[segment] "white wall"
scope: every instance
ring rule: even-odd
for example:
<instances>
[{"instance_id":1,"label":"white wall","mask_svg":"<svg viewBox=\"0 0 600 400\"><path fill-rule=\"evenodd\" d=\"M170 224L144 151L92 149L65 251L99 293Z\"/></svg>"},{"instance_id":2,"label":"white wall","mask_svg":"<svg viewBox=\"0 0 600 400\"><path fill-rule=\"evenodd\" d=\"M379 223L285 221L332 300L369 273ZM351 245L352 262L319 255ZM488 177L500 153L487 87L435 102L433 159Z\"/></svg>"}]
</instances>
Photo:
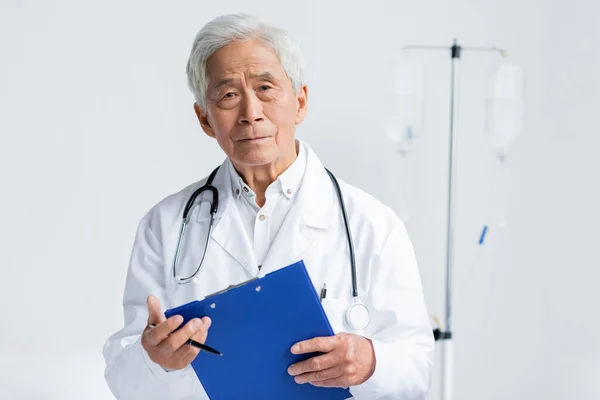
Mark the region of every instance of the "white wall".
<instances>
[{"instance_id":1,"label":"white wall","mask_svg":"<svg viewBox=\"0 0 600 400\"><path fill-rule=\"evenodd\" d=\"M213 2L105 1L32 1L0 0L0 200L0 248L5 260L0 281L0 398L110 399L102 377L101 345L122 323L120 303L130 248L138 219L159 199L208 173L224 157L216 145L201 132L192 111L192 98L186 87L184 67L194 34L206 22L222 12L251 11L290 30L301 44L310 69L310 112L298 135L310 143L334 172L395 208L402 202L397 172L404 166L382 131L386 64L404 43L449 44L454 36L467 45L495 44L508 48L514 60L528 71L527 113L524 136L517 142L507 165L511 177L508 201L511 220L505 232L492 226L475 268L470 272L481 227L490 222L497 172L482 132L484 71L493 57L466 54L462 64L457 247L455 281L456 399L596 399L600 397L600 345L594 340L600 325L597 313L600 258L598 254L600 137L597 121L600 87L600 5L592 0L555 3L530 0L430 1L310 2L246 1ZM414 152L416 180L410 229L419 258L427 303L431 314L443 314L443 288L449 72L447 54L423 55L428 75L425 131ZM438 399L439 378L436 374L430 399Z\"/></svg>"}]
</instances>

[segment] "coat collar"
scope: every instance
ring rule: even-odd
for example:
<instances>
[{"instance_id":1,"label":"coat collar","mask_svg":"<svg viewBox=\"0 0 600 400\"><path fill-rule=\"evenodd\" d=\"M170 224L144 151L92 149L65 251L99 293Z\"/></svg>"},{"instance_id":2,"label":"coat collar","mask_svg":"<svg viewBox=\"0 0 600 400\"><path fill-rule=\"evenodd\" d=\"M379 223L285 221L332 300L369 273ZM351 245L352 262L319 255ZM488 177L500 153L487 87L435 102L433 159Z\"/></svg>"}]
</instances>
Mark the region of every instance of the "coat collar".
<instances>
[{"instance_id":1,"label":"coat collar","mask_svg":"<svg viewBox=\"0 0 600 400\"><path fill-rule=\"evenodd\" d=\"M213 186L217 188L219 195L219 201L212 234L212 239L243 266L251 275L256 275L258 270L251 244L247 236L236 204L233 197L228 160L225 160L220 167L213 181ZM206 211L198 213L196 221L207 224L210 219L210 214L207 207Z\"/></svg>"},{"instance_id":2,"label":"coat collar","mask_svg":"<svg viewBox=\"0 0 600 400\"><path fill-rule=\"evenodd\" d=\"M331 226L335 203L336 195L331 181L323 165L317 156L307 144L301 142L305 147L307 154L307 161L306 172L299 193L299 210L305 223L313 228L327 229Z\"/></svg>"}]
</instances>

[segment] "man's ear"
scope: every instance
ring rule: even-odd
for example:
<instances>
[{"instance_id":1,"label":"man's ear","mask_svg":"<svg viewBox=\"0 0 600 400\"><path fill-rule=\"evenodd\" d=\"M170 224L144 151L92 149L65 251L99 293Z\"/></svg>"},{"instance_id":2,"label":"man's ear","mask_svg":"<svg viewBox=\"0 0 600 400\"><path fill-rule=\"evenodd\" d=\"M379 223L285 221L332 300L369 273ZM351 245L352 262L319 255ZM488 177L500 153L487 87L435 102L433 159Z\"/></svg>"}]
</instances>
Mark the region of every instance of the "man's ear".
<instances>
[{"instance_id":1,"label":"man's ear","mask_svg":"<svg viewBox=\"0 0 600 400\"><path fill-rule=\"evenodd\" d=\"M207 112L196 102L194 104L194 110L201 126L205 133L210 137L214 138L216 137L215 133L210 124Z\"/></svg>"},{"instance_id":2,"label":"man's ear","mask_svg":"<svg viewBox=\"0 0 600 400\"><path fill-rule=\"evenodd\" d=\"M297 104L297 112L295 121L296 125L300 124L304 120L307 110L308 90L306 84L299 89L299 90L296 96Z\"/></svg>"}]
</instances>

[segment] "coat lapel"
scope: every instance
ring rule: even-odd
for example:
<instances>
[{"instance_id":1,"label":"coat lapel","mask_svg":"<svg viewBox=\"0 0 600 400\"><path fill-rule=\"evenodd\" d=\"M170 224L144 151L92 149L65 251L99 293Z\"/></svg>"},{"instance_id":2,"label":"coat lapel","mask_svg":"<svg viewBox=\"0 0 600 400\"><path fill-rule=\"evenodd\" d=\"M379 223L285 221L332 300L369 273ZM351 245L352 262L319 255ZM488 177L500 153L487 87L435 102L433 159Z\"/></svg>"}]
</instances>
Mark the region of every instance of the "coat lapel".
<instances>
[{"instance_id":1,"label":"coat lapel","mask_svg":"<svg viewBox=\"0 0 600 400\"><path fill-rule=\"evenodd\" d=\"M230 176L230 163L227 159L221 167L214 180L214 186L218 189L219 195L219 207L211 238L252 275L255 276L258 272L258 268L255 261L253 251L241 221L241 218L233 197ZM209 213L205 213L199 216L198 221L210 219Z\"/></svg>"},{"instance_id":2,"label":"coat lapel","mask_svg":"<svg viewBox=\"0 0 600 400\"><path fill-rule=\"evenodd\" d=\"M335 194L332 183L323 166L314 153L306 144L302 143L307 150L307 165L300 189L293 205L284 220L266 256L260 272L261 276L291 264L300 259L302 255L321 234L331 227Z\"/></svg>"}]
</instances>

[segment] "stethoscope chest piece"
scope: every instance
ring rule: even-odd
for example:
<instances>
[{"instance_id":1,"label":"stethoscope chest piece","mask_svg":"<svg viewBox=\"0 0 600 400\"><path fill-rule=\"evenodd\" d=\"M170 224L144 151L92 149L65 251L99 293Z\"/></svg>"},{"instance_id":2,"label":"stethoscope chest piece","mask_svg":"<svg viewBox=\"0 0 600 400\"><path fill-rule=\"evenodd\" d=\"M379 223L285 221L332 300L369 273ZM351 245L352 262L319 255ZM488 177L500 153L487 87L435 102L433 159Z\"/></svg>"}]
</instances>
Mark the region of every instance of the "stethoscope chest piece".
<instances>
[{"instance_id":1,"label":"stethoscope chest piece","mask_svg":"<svg viewBox=\"0 0 600 400\"><path fill-rule=\"evenodd\" d=\"M359 299L354 299L352 304L348 309L346 313L346 321L351 328L357 330L361 330L366 328L370 322L370 318L368 308Z\"/></svg>"}]
</instances>

